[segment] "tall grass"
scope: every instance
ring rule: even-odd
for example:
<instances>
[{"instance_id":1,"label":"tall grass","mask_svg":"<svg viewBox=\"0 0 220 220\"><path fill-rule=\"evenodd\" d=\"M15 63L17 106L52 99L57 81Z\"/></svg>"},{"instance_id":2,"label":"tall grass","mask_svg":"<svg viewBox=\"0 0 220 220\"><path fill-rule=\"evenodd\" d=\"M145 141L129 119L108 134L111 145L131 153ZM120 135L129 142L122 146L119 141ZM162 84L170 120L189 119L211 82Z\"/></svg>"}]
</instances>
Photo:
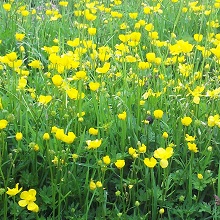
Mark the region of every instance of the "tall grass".
<instances>
[{"instance_id":1,"label":"tall grass","mask_svg":"<svg viewBox=\"0 0 220 220\"><path fill-rule=\"evenodd\" d=\"M219 78L220 51L219 14L220 2L216 0L196 2L179 0L143 1L116 0L112 1L14 1L0 2L1 23L0 32L0 173L1 219L157 219L219 219L220 212L214 195L220 196L219 178L219 130L220 126L219 105Z\"/></svg>"}]
</instances>

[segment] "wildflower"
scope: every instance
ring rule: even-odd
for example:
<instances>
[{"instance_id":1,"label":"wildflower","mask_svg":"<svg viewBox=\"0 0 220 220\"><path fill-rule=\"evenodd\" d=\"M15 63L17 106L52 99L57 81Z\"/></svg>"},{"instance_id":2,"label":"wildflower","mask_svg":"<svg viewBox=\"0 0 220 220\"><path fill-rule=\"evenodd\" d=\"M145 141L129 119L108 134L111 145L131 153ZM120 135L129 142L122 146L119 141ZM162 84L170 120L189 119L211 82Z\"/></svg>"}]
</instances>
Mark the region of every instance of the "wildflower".
<instances>
[{"instance_id":1,"label":"wildflower","mask_svg":"<svg viewBox=\"0 0 220 220\"><path fill-rule=\"evenodd\" d=\"M145 153L147 148L147 146L143 144L141 144L138 148L139 153Z\"/></svg>"},{"instance_id":2,"label":"wildflower","mask_svg":"<svg viewBox=\"0 0 220 220\"><path fill-rule=\"evenodd\" d=\"M98 90L99 86L100 88L100 83L96 82L90 82L89 85L89 87L91 91L95 91Z\"/></svg>"},{"instance_id":3,"label":"wildflower","mask_svg":"<svg viewBox=\"0 0 220 220\"><path fill-rule=\"evenodd\" d=\"M25 35L26 34L17 33L16 32L15 37L17 41L22 41L24 39Z\"/></svg>"},{"instance_id":4,"label":"wildflower","mask_svg":"<svg viewBox=\"0 0 220 220\"><path fill-rule=\"evenodd\" d=\"M88 28L88 31L89 35L93 36L94 35L96 34L96 28Z\"/></svg>"},{"instance_id":5,"label":"wildflower","mask_svg":"<svg viewBox=\"0 0 220 220\"><path fill-rule=\"evenodd\" d=\"M16 133L16 136L15 137L17 141L18 141L22 140L23 136L21 132Z\"/></svg>"},{"instance_id":6,"label":"wildflower","mask_svg":"<svg viewBox=\"0 0 220 220\"><path fill-rule=\"evenodd\" d=\"M52 81L55 86L60 86L62 84L63 80L61 76L59 75L55 75L52 77Z\"/></svg>"},{"instance_id":7,"label":"wildflower","mask_svg":"<svg viewBox=\"0 0 220 220\"><path fill-rule=\"evenodd\" d=\"M173 154L173 148L171 147L167 147L166 149L162 148L158 148L158 149L154 151L154 157L157 158L161 159L160 164L160 165L162 168L166 168L168 165L168 161L167 159L171 157Z\"/></svg>"},{"instance_id":8,"label":"wildflower","mask_svg":"<svg viewBox=\"0 0 220 220\"><path fill-rule=\"evenodd\" d=\"M156 163L157 165L157 160L153 157L149 158L145 158L144 160L144 164L148 167L151 168L155 167Z\"/></svg>"},{"instance_id":9,"label":"wildflower","mask_svg":"<svg viewBox=\"0 0 220 220\"><path fill-rule=\"evenodd\" d=\"M49 133L44 133L43 136L43 140L49 140L50 138L50 137Z\"/></svg>"},{"instance_id":10,"label":"wildflower","mask_svg":"<svg viewBox=\"0 0 220 220\"><path fill-rule=\"evenodd\" d=\"M100 146L102 142L101 138L100 140L97 139L93 141L89 140L87 140L86 143L88 145L88 149L97 149L99 146L100 148Z\"/></svg>"},{"instance_id":11,"label":"wildflower","mask_svg":"<svg viewBox=\"0 0 220 220\"><path fill-rule=\"evenodd\" d=\"M185 118L181 118L181 122L184 126L188 126L192 123L192 119L189 117L183 117Z\"/></svg>"},{"instance_id":12,"label":"wildflower","mask_svg":"<svg viewBox=\"0 0 220 220\"><path fill-rule=\"evenodd\" d=\"M2 5L4 6L3 7L5 11L10 11L11 9L11 4L7 3L6 3Z\"/></svg>"},{"instance_id":13,"label":"wildflower","mask_svg":"<svg viewBox=\"0 0 220 220\"><path fill-rule=\"evenodd\" d=\"M163 115L163 111L158 109L159 110L155 110L154 113L153 113L155 118L157 119L161 119Z\"/></svg>"},{"instance_id":14,"label":"wildflower","mask_svg":"<svg viewBox=\"0 0 220 220\"><path fill-rule=\"evenodd\" d=\"M125 120L127 116L127 113L125 111L123 112L119 114L118 113L118 118L121 120Z\"/></svg>"},{"instance_id":15,"label":"wildflower","mask_svg":"<svg viewBox=\"0 0 220 220\"><path fill-rule=\"evenodd\" d=\"M19 190L18 186L19 184L18 182L15 187L16 188L9 189L11 188L7 187L8 190L6 192L8 195L13 196L17 195L22 189L22 186Z\"/></svg>"},{"instance_id":16,"label":"wildflower","mask_svg":"<svg viewBox=\"0 0 220 220\"><path fill-rule=\"evenodd\" d=\"M100 67L96 69L96 72L99 73L104 73L102 74L106 73L107 73L107 72L110 68L110 64L111 63L107 62L102 66L104 67Z\"/></svg>"},{"instance_id":17,"label":"wildflower","mask_svg":"<svg viewBox=\"0 0 220 220\"><path fill-rule=\"evenodd\" d=\"M38 99L38 102L41 104L46 105L52 100L52 96L48 95L47 96L41 95L40 95Z\"/></svg>"},{"instance_id":18,"label":"wildflower","mask_svg":"<svg viewBox=\"0 0 220 220\"><path fill-rule=\"evenodd\" d=\"M125 165L125 160L121 159L119 161L118 159L115 163L115 165L118 169L122 169Z\"/></svg>"},{"instance_id":19,"label":"wildflower","mask_svg":"<svg viewBox=\"0 0 220 220\"><path fill-rule=\"evenodd\" d=\"M203 38L203 35L201 34L194 34L194 40L197 42L201 42Z\"/></svg>"},{"instance_id":20,"label":"wildflower","mask_svg":"<svg viewBox=\"0 0 220 220\"><path fill-rule=\"evenodd\" d=\"M111 162L111 160L109 156L107 155L102 158L102 159L104 163L104 164L109 165Z\"/></svg>"},{"instance_id":21,"label":"wildflower","mask_svg":"<svg viewBox=\"0 0 220 220\"><path fill-rule=\"evenodd\" d=\"M86 77L86 72L84 71L78 71L78 73L77 71L75 75L77 79L85 79Z\"/></svg>"},{"instance_id":22,"label":"wildflower","mask_svg":"<svg viewBox=\"0 0 220 220\"><path fill-rule=\"evenodd\" d=\"M188 142L187 145L189 150L194 152L195 153L199 152L198 151L198 149L195 143L192 143Z\"/></svg>"},{"instance_id":23,"label":"wildflower","mask_svg":"<svg viewBox=\"0 0 220 220\"><path fill-rule=\"evenodd\" d=\"M39 145L37 144L36 143L33 147L34 152L35 151L39 151Z\"/></svg>"},{"instance_id":24,"label":"wildflower","mask_svg":"<svg viewBox=\"0 0 220 220\"><path fill-rule=\"evenodd\" d=\"M30 211L34 212L38 212L39 210L39 208L37 204L35 203L36 199L36 191L35 189L31 189L28 191L23 191L20 196L21 200L18 202L19 206L23 207L27 206L27 209Z\"/></svg>"},{"instance_id":25,"label":"wildflower","mask_svg":"<svg viewBox=\"0 0 220 220\"><path fill-rule=\"evenodd\" d=\"M131 156L136 153L136 149L132 148L134 147L129 147L128 152Z\"/></svg>"},{"instance_id":26,"label":"wildflower","mask_svg":"<svg viewBox=\"0 0 220 220\"><path fill-rule=\"evenodd\" d=\"M165 211L164 208L160 208L159 213L160 215L164 214Z\"/></svg>"},{"instance_id":27,"label":"wildflower","mask_svg":"<svg viewBox=\"0 0 220 220\"><path fill-rule=\"evenodd\" d=\"M165 139L167 139L169 135L168 134L167 132L163 132L162 137Z\"/></svg>"},{"instance_id":28,"label":"wildflower","mask_svg":"<svg viewBox=\"0 0 220 220\"><path fill-rule=\"evenodd\" d=\"M60 6L67 7L68 5L68 1L60 1L59 4Z\"/></svg>"},{"instance_id":29,"label":"wildflower","mask_svg":"<svg viewBox=\"0 0 220 220\"><path fill-rule=\"evenodd\" d=\"M1 130L7 127L8 123L8 121L4 119L0 120L0 130Z\"/></svg>"},{"instance_id":30,"label":"wildflower","mask_svg":"<svg viewBox=\"0 0 220 220\"><path fill-rule=\"evenodd\" d=\"M91 179L90 183L89 184L90 191L91 189L92 191L96 189L96 187L97 187L95 182Z\"/></svg>"},{"instance_id":31,"label":"wildflower","mask_svg":"<svg viewBox=\"0 0 220 220\"><path fill-rule=\"evenodd\" d=\"M34 60L27 65L35 69L41 69L42 67L42 63L38 60Z\"/></svg>"},{"instance_id":32,"label":"wildflower","mask_svg":"<svg viewBox=\"0 0 220 220\"><path fill-rule=\"evenodd\" d=\"M103 186L101 182L102 181L97 181L96 183L96 187L99 188L101 188Z\"/></svg>"},{"instance_id":33,"label":"wildflower","mask_svg":"<svg viewBox=\"0 0 220 220\"><path fill-rule=\"evenodd\" d=\"M199 173L197 175L198 179L201 179L199 180L203 179L203 175Z\"/></svg>"},{"instance_id":34,"label":"wildflower","mask_svg":"<svg viewBox=\"0 0 220 220\"><path fill-rule=\"evenodd\" d=\"M72 154L72 158L74 162L75 161L78 159L79 155L77 154Z\"/></svg>"},{"instance_id":35,"label":"wildflower","mask_svg":"<svg viewBox=\"0 0 220 220\"><path fill-rule=\"evenodd\" d=\"M189 142L191 142L195 141L195 136L191 136L187 134L185 136L185 140Z\"/></svg>"},{"instance_id":36,"label":"wildflower","mask_svg":"<svg viewBox=\"0 0 220 220\"><path fill-rule=\"evenodd\" d=\"M94 135L98 135L98 129L92 128L89 129L89 134Z\"/></svg>"}]
</instances>

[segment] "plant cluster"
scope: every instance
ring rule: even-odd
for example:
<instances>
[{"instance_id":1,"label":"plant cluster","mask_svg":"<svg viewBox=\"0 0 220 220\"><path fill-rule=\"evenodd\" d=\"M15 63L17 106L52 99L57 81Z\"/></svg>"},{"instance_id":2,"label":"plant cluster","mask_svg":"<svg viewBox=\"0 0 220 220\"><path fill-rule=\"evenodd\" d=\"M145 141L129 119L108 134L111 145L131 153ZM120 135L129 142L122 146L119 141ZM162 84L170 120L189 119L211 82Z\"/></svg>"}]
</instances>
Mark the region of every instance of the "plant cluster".
<instances>
[{"instance_id":1,"label":"plant cluster","mask_svg":"<svg viewBox=\"0 0 220 220\"><path fill-rule=\"evenodd\" d=\"M1 22L0 27L0 206L0 219L98 219L219 219L220 215L218 198L220 194L220 147L220 74L219 70L220 64L220 0L193 1L187 0L169 0L135 1L125 0L35 1L9 0L0 3Z\"/></svg>"}]
</instances>

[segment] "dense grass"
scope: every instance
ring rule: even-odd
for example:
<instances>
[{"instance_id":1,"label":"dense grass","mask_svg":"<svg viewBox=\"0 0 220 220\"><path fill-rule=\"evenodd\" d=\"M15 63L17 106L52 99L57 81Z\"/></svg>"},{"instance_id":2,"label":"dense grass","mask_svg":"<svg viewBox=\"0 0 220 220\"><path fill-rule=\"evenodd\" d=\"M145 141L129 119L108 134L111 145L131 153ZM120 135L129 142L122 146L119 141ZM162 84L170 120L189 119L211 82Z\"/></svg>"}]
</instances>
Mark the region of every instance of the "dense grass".
<instances>
[{"instance_id":1,"label":"dense grass","mask_svg":"<svg viewBox=\"0 0 220 220\"><path fill-rule=\"evenodd\" d=\"M220 47L219 0L201 1L166 0L156 1L125 0L105 1L59 1L16 0L0 3L0 77L0 193L0 219L135 219L220 219L220 211L214 195L220 196L219 139L220 117L219 97L220 93L219 81Z\"/></svg>"}]
</instances>

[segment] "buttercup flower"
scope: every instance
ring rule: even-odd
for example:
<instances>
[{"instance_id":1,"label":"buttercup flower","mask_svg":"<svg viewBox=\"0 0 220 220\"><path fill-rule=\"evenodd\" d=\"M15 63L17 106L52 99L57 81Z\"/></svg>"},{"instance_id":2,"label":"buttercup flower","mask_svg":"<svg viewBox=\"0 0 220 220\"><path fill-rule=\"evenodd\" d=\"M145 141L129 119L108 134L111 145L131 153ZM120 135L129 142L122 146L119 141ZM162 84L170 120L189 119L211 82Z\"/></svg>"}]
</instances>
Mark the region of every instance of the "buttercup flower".
<instances>
[{"instance_id":1,"label":"buttercup flower","mask_svg":"<svg viewBox=\"0 0 220 220\"><path fill-rule=\"evenodd\" d=\"M37 204L35 203L36 199L36 191L35 189L31 189L28 191L23 191L20 196L21 200L18 202L19 206L23 207L27 206L27 209L30 211L34 212L38 212L39 210L39 208Z\"/></svg>"},{"instance_id":2,"label":"buttercup flower","mask_svg":"<svg viewBox=\"0 0 220 220\"><path fill-rule=\"evenodd\" d=\"M23 137L22 133L20 132L16 133L16 136L15 137L17 141L20 141Z\"/></svg>"},{"instance_id":3,"label":"buttercup flower","mask_svg":"<svg viewBox=\"0 0 220 220\"><path fill-rule=\"evenodd\" d=\"M151 168L155 167L156 163L157 165L157 160L153 157L149 158L145 158L144 160L144 164L148 167Z\"/></svg>"},{"instance_id":4,"label":"buttercup flower","mask_svg":"<svg viewBox=\"0 0 220 220\"><path fill-rule=\"evenodd\" d=\"M8 123L8 121L4 119L0 120L0 130L1 130L7 127Z\"/></svg>"},{"instance_id":5,"label":"buttercup flower","mask_svg":"<svg viewBox=\"0 0 220 220\"><path fill-rule=\"evenodd\" d=\"M115 162L115 166L119 169L122 169L125 165L125 160L118 160Z\"/></svg>"},{"instance_id":6,"label":"buttercup flower","mask_svg":"<svg viewBox=\"0 0 220 220\"><path fill-rule=\"evenodd\" d=\"M127 115L125 111L123 112L119 114L118 113L118 118L122 120L125 120Z\"/></svg>"},{"instance_id":7,"label":"buttercup flower","mask_svg":"<svg viewBox=\"0 0 220 220\"><path fill-rule=\"evenodd\" d=\"M161 119L163 116L163 111L161 110L155 110L154 113L153 113L155 118L157 119Z\"/></svg>"},{"instance_id":8,"label":"buttercup flower","mask_svg":"<svg viewBox=\"0 0 220 220\"><path fill-rule=\"evenodd\" d=\"M108 165L112 162L111 161L110 157L107 155L102 158L102 159L105 164Z\"/></svg>"},{"instance_id":9,"label":"buttercup flower","mask_svg":"<svg viewBox=\"0 0 220 220\"><path fill-rule=\"evenodd\" d=\"M18 182L15 187L16 188L9 189L11 188L7 187L8 190L6 192L8 195L13 196L17 195L22 189L22 186L20 189L18 188L19 184Z\"/></svg>"},{"instance_id":10,"label":"buttercup flower","mask_svg":"<svg viewBox=\"0 0 220 220\"><path fill-rule=\"evenodd\" d=\"M181 121L184 126L188 126L192 123L192 119L189 117L185 117L181 119Z\"/></svg>"}]
</instances>

